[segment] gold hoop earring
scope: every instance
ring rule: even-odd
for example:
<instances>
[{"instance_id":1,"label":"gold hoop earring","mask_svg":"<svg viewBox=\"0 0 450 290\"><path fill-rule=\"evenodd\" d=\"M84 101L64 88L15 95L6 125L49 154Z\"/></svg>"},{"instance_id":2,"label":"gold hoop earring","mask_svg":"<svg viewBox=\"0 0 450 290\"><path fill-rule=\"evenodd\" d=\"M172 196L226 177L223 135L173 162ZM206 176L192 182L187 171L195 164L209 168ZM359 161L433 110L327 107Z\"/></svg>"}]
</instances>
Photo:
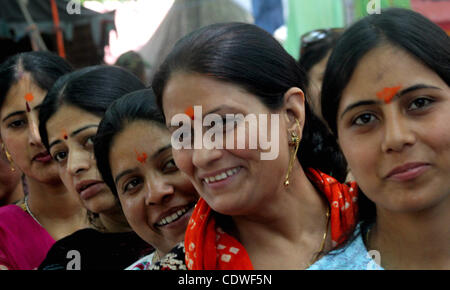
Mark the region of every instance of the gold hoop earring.
<instances>
[{"instance_id":1,"label":"gold hoop earring","mask_svg":"<svg viewBox=\"0 0 450 290\"><path fill-rule=\"evenodd\" d=\"M288 172L287 172L284 184L286 187L290 185L289 179L292 168L298 151L299 145L299 144L301 140L295 131L294 131L292 132L291 133L291 137L289 141L289 145L293 147L291 151L291 154L288 168ZM300 129L300 125L298 119L296 119L296 123Z\"/></svg>"},{"instance_id":2,"label":"gold hoop earring","mask_svg":"<svg viewBox=\"0 0 450 290\"><path fill-rule=\"evenodd\" d=\"M13 165L13 163L12 158L10 154L7 150L3 142L2 146L2 150L4 150L5 154L7 159L10 164L10 170L13 172L17 171L16 170Z\"/></svg>"}]
</instances>

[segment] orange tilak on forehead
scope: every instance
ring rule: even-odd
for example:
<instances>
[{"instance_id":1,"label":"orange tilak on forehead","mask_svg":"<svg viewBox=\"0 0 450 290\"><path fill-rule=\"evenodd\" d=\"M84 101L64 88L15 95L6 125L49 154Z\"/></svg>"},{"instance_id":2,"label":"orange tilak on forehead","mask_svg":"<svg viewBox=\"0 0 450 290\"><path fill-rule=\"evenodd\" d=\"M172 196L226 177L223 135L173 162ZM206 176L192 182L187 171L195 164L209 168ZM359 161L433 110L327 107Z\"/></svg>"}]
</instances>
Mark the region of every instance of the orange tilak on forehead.
<instances>
[{"instance_id":1,"label":"orange tilak on forehead","mask_svg":"<svg viewBox=\"0 0 450 290\"><path fill-rule=\"evenodd\" d=\"M135 149L136 157L138 161L139 162L143 164L145 163L148 157L146 153L144 152L140 154L141 153L137 153L139 152Z\"/></svg>"},{"instance_id":2,"label":"orange tilak on forehead","mask_svg":"<svg viewBox=\"0 0 450 290\"><path fill-rule=\"evenodd\" d=\"M34 96L31 93L27 93L24 97L26 101L26 110L28 113L31 112L31 107L30 109L29 102L30 102L34 100Z\"/></svg>"},{"instance_id":3,"label":"orange tilak on forehead","mask_svg":"<svg viewBox=\"0 0 450 290\"><path fill-rule=\"evenodd\" d=\"M402 87L403 86L395 86L397 87L385 88L381 91L377 92L377 97L382 100L387 104L389 104L397 94Z\"/></svg>"},{"instance_id":4,"label":"orange tilak on forehead","mask_svg":"<svg viewBox=\"0 0 450 290\"><path fill-rule=\"evenodd\" d=\"M194 114L194 109L192 106L190 107L185 110L185 114L189 116L192 119L190 120L194 120L195 115Z\"/></svg>"},{"instance_id":5,"label":"orange tilak on forehead","mask_svg":"<svg viewBox=\"0 0 450 290\"><path fill-rule=\"evenodd\" d=\"M27 93L24 97L27 102L32 102L34 99L34 97L32 93Z\"/></svg>"}]
</instances>

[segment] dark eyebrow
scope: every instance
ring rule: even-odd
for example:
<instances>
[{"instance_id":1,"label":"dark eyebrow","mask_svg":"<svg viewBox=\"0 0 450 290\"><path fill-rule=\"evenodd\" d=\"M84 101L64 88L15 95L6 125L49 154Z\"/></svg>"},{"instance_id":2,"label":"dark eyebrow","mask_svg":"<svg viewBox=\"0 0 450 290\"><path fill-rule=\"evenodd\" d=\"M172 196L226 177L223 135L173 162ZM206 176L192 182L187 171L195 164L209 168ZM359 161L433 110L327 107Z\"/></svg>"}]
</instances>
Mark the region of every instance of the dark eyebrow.
<instances>
[{"instance_id":1,"label":"dark eyebrow","mask_svg":"<svg viewBox=\"0 0 450 290\"><path fill-rule=\"evenodd\" d=\"M70 136L73 137L74 137L83 131L91 128L96 127L98 128L100 126L97 124L90 124L92 125L88 125L76 130L73 132L72 132Z\"/></svg>"},{"instance_id":2,"label":"dark eyebrow","mask_svg":"<svg viewBox=\"0 0 450 290\"><path fill-rule=\"evenodd\" d=\"M120 174L119 173L116 177L114 181L116 185L120 179L126 175L131 173L137 170L137 168L132 168L134 169L128 169L124 171L123 170Z\"/></svg>"},{"instance_id":3,"label":"dark eyebrow","mask_svg":"<svg viewBox=\"0 0 450 290\"><path fill-rule=\"evenodd\" d=\"M70 136L73 137L74 137L83 131L88 129L90 128L97 127L100 125L92 124L90 125L88 125L76 130L73 132L72 132ZM62 142L61 141L60 139L57 139L49 145L49 149L53 146L58 144Z\"/></svg>"},{"instance_id":4,"label":"dark eyebrow","mask_svg":"<svg viewBox=\"0 0 450 290\"><path fill-rule=\"evenodd\" d=\"M421 89L434 89L441 90L440 88L428 85L422 84L418 84L407 88L403 90L398 93L398 96L402 96L410 92Z\"/></svg>"},{"instance_id":5,"label":"dark eyebrow","mask_svg":"<svg viewBox=\"0 0 450 290\"><path fill-rule=\"evenodd\" d=\"M3 122L4 122L8 119L14 116L23 114L26 112L24 111L16 111L14 112L13 112L7 115L2 121Z\"/></svg>"},{"instance_id":6,"label":"dark eyebrow","mask_svg":"<svg viewBox=\"0 0 450 290\"><path fill-rule=\"evenodd\" d=\"M62 141L58 139L59 140L56 140L49 145L49 152L51 148L56 145L62 142Z\"/></svg>"},{"instance_id":7,"label":"dark eyebrow","mask_svg":"<svg viewBox=\"0 0 450 290\"><path fill-rule=\"evenodd\" d=\"M363 100L365 101L360 101L352 104L347 107L343 112L340 117L342 119L345 114L349 111L355 108L356 107L362 106L373 105L382 103L381 101L369 100Z\"/></svg>"},{"instance_id":8,"label":"dark eyebrow","mask_svg":"<svg viewBox=\"0 0 450 290\"><path fill-rule=\"evenodd\" d=\"M165 146L156 151L152 156L153 159L160 154L168 149L171 149L172 148L171 144L169 144Z\"/></svg>"},{"instance_id":9,"label":"dark eyebrow","mask_svg":"<svg viewBox=\"0 0 450 290\"><path fill-rule=\"evenodd\" d=\"M24 111L17 111L13 112L6 116L2 121L3 122L4 122L8 119L12 117L18 115L23 114L26 112ZM32 109L35 110L39 110L42 106L42 104L40 104L36 106Z\"/></svg>"},{"instance_id":10,"label":"dark eyebrow","mask_svg":"<svg viewBox=\"0 0 450 290\"><path fill-rule=\"evenodd\" d=\"M394 97L398 97L397 98L402 96L413 91L421 89L436 89L440 90L440 88L428 85L422 84L417 84L402 90ZM379 104L383 101L365 100L363 101L357 102L348 106L341 115L340 118L341 118L341 120L345 113L346 113L356 107L361 106Z\"/></svg>"}]
</instances>

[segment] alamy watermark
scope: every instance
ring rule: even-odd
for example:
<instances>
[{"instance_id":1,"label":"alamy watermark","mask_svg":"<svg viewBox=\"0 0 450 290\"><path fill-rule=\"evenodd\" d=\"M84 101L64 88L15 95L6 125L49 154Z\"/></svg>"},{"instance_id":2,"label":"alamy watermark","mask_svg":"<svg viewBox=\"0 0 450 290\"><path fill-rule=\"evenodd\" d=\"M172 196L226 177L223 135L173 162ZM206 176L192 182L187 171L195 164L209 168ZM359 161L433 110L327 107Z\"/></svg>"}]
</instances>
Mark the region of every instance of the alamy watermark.
<instances>
[{"instance_id":1,"label":"alamy watermark","mask_svg":"<svg viewBox=\"0 0 450 290\"><path fill-rule=\"evenodd\" d=\"M381 263L381 255L379 251L375 250L369 250L367 254L367 258L370 259L369 264L368 262L366 270L376 270L380 269Z\"/></svg>"},{"instance_id":2,"label":"alamy watermark","mask_svg":"<svg viewBox=\"0 0 450 290\"><path fill-rule=\"evenodd\" d=\"M381 14L381 0L370 0L367 5L366 8L366 10L369 15L374 14Z\"/></svg>"},{"instance_id":3,"label":"alamy watermark","mask_svg":"<svg viewBox=\"0 0 450 290\"><path fill-rule=\"evenodd\" d=\"M75 250L71 250L67 252L66 258L71 260L67 263L66 267L66 270L81 270L81 255L79 251Z\"/></svg>"},{"instance_id":4,"label":"alamy watermark","mask_svg":"<svg viewBox=\"0 0 450 290\"><path fill-rule=\"evenodd\" d=\"M66 10L69 15L77 14L80 15L81 13L81 0L70 0L66 6Z\"/></svg>"},{"instance_id":5,"label":"alamy watermark","mask_svg":"<svg viewBox=\"0 0 450 290\"><path fill-rule=\"evenodd\" d=\"M279 153L279 114L270 114L270 122L267 114L250 114L245 116L241 114L226 114L225 118L217 114L208 114L203 117L201 106L194 106L193 111L193 115L183 114L176 114L171 120L171 126L181 126L173 132L171 139L172 147L177 150L184 149L243 149L261 149L261 160L273 160L277 158ZM210 128L204 133L203 135L204 128ZM235 133L237 130L237 137L235 141Z\"/></svg>"}]
</instances>

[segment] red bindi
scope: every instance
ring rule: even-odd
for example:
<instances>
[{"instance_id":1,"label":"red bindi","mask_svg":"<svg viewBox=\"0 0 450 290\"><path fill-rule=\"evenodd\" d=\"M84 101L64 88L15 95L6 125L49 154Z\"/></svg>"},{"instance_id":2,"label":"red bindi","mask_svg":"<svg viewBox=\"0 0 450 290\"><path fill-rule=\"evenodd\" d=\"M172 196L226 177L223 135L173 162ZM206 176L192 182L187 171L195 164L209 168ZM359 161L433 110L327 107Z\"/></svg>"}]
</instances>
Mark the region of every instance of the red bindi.
<instances>
[{"instance_id":1,"label":"red bindi","mask_svg":"<svg viewBox=\"0 0 450 290\"><path fill-rule=\"evenodd\" d=\"M62 136L64 140L68 140L68 135L66 130L64 128L62 131Z\"/></svg>"},{"instance_id":2,"label":"red bindi","mask_svg":"<svg viewBox=\"0 0 450 290\"><path fill-rule=\"evenodd\" d=\"M144 152L140 154L141 153L138 153L136 149L135 150L137 161L143 164L145 163L148 157L146 153Z\"/></svg>"},{"instance_id":3,"label":"red bindi","mask_svg":"<svg viewBox=\"0 0 450 290\"><path fill-rule=\"evenodd\" d=\"M377 92L377 97L382 100L387 104L389 104L397 94L402 87L403 86L395 86L397 87L385 88L381 91Z\"/></svg>"}]
</instances>

